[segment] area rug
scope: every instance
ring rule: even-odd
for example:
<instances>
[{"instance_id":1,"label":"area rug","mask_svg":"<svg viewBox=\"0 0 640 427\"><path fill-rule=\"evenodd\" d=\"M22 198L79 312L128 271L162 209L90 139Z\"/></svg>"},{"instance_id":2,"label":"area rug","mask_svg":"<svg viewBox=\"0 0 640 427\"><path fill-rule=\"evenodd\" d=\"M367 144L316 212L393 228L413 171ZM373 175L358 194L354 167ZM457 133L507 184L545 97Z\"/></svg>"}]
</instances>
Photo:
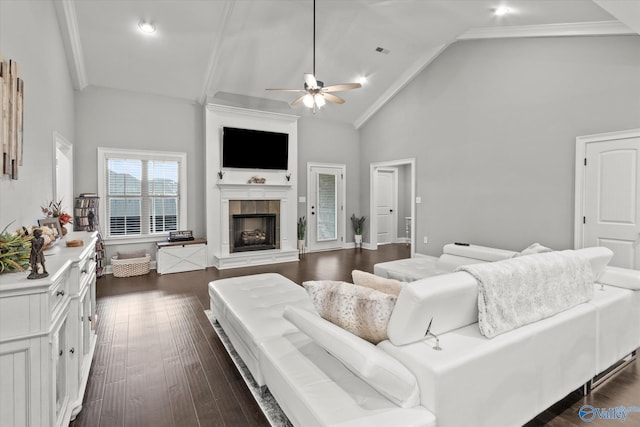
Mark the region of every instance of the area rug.
<instances>
[{"instance_id":1,"label":"area rug","mask_svg":"<svg viewBox=\"0 0 640 427\"><path fill-rule=\"evenodd\" d=\"M234 348L228 337L220 325L216 322L211 310L203 310L237 368L254 398L272 427L292 427L291 423L286 416L277 403L275 399L268 389L264 393L260 394L260 388L253 378L250 372Z\"/></svg>"}]
</instances>

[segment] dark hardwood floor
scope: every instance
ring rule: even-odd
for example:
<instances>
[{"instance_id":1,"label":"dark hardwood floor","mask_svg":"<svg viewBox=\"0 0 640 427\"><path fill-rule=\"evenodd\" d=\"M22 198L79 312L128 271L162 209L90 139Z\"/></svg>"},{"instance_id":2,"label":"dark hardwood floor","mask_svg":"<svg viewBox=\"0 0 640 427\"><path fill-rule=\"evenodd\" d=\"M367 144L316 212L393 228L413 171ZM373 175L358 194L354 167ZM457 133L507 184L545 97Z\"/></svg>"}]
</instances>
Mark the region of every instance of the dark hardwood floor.
<instances>
[{"instance_id":1,"label":"dark hardwood floor","mask_svg":"<svg viewBox=\"0 0 640 427\"><path fill-rule=\"evenodd\" d=\"M98 340L82 409L71 427L161 426L269 426L203 312L209 305L207 284L215 279L268 272L279 273L298 283L308 280L325 279L351 281L350 275L353 268L372 272L374 263L409 257L409 248L401 244L383 246L378 251L348 250L308 254L299 262L218 271L212 268L202 271L157 276L154 270L148 275L129 278L115 278L108 274L97 281ZM586 403L597 407L640 406L640 363L636 361L585 398L574 392L530 422L526 426L578 426L583 424L578 415L579 408ZM640 426L640 413L631 413L623 426ZM610 426L620 422L615 420L594 420L590 426Z\"/></svg>"}]
</instances>

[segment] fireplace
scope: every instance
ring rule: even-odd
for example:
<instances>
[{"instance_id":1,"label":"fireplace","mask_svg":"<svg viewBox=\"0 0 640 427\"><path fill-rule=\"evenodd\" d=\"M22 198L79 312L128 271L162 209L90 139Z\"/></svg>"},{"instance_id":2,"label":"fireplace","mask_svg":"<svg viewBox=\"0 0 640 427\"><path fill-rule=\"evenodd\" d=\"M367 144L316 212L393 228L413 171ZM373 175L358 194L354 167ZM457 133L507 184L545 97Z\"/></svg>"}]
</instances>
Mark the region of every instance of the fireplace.
<instances>
[{"instance_id":1,"label":"fireplace","mask_svg":"<svg viewBox=\"0 0 640 427\"><path fill-rule=\"evenodd\" d=\"M263 250L276 249L276 214L267 213L265 214L238 214L232 215L230 253Z\"/></svg>"},{"instance_id":2,"label":"fireplace","mask_svg":"<svg viewBox=\"0 0 640 427\"><path fill-rule=\"evenodd\" d=\"M229 200L229 253L247 252L280 249L281 245L280 228L280 200Z\"/></svg>"}]
</instances>

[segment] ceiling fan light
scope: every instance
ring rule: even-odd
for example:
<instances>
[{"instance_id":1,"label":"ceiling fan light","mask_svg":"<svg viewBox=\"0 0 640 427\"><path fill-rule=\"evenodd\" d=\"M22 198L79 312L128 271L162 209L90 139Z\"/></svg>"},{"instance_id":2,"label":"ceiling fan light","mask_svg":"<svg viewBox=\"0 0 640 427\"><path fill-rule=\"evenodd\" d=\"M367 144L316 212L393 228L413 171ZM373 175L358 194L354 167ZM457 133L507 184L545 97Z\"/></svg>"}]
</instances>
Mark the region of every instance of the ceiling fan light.
<instances>
[{"instance_id":1,"label":"ceiling fan light","mask_svg":"<svg viewBox=\"0 0 640 427\"><path fill-rule=\"evenodd\" d=\"M316 94L314 97L315 102L316 104L319 108L325 105L326 103L325 97L320 94Z\"/></svg>"},{"instance_id":2,"label":"ceiling fan light","mask_svg":"<svg viewBox=\"0 0 640 427\"><path fill-rule=\"evenodd\" d=\"M156 28L155 24L152 23L147 21L142 21L142 20L138 22L138 27L140 31L146 34L152 34L156 32Z\"/></svg>"},{"instance_id":3,"label":"ceiling fan light","mask_svg":"<svg viewBox=\"0 0 640 427\"><path fill-rule=\"evenodd\" d=\"M309 94L306 94L303 98L303 100L302 101L305 106L309 108L313 108L314 106L314 99L313 95Z\"/></svg>"}]
</instances>

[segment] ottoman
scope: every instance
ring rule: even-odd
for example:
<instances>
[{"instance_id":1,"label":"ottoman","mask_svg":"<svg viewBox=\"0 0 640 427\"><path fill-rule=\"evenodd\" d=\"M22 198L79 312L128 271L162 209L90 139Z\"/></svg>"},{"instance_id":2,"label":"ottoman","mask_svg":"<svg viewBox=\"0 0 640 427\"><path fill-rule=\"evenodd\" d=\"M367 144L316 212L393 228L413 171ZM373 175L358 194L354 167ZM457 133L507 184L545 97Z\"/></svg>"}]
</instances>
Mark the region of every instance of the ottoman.
<instances>
[{"instance_id":1,"label":"ottoman","mask_svg":"<svg viewBox=\"0 0 640 427\"><path fill-rule=\"evenodd\" d=\"M209 282L210 308L218 322L222 327L259 386L265 385L259 362L260 355L259 346L262 342L298 330L282 316L284 309L287 305L300 306L309 310L313 310L313 305L306 291L300 286L279 274L271 273L237 277Z\"/></svg>"}]
</instances>

